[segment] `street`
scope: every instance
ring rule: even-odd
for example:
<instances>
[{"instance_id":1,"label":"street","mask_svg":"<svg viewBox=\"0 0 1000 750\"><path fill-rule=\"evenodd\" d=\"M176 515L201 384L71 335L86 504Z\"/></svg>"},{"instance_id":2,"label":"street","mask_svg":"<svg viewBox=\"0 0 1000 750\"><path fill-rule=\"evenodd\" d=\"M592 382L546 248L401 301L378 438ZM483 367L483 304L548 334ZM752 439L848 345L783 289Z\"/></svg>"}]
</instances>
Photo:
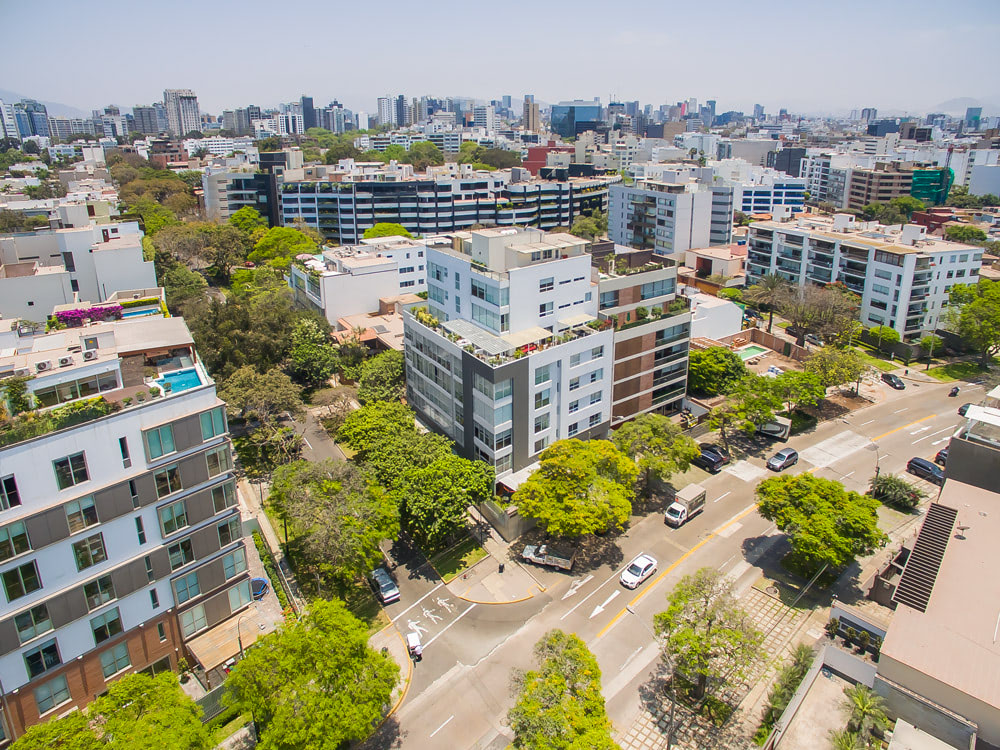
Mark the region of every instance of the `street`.
<instances>
[{"instance_id":1,"label":"street","mask_svg":"<svg viewBox=\"0 0 1000 750\"><path fill-rule=\"evenodd\" d=\"M467 748L505 747L510 737L503 719L512 702L511 670L532 668L532 646L548 629L559 628L579 635L599 659L609 714L619 731L636 703L636 691L659 661L651 630L653 615L664 608L665 597L680 577L704 566L716 567L735 579L738 591L746 591L761 574L753 565L782 536L754 510L754 486L772 473L765 468L766 459L784 445L798 449L801 460L786 473L810 472L843 482L848 489L864 492L876 470L903 475L909 457L933 458L961 421L956 409L964 402L982 399L982 387L963 385L960 398L948 398L949 385L908 380L906 391L894 391L882 385L881 402L819 425L816 429L779 444L762 444L759 450L713 476L695 467L672 481L677 487L695 480L708 488L707 509L677 530L664 525L661 512L633 518L627 532L614 540L620 553L589 569L578 565L570 574L532 566L531 573L545 588L544 593L517 604L474 604L440 595L446 590L428 567L397 571L403 600L386 609L401 633L418 628L426 648L403 705L372 742L371 747ZM658 562L657 572L632 592L617 582L621 570L639 552L651 553ZM938 487L907 474L933 498Z\"/></svg>"}]
</instances>

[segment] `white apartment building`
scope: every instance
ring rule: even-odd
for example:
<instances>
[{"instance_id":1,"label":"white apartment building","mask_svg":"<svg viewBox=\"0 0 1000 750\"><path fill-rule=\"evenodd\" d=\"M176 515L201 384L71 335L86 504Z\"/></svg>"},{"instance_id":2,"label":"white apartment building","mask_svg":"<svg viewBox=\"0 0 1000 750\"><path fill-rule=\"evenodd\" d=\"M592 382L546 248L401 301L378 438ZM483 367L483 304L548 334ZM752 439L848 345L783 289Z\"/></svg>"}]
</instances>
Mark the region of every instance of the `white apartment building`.
<instances>
[{"instance_id":1,"label":"white apartment building","mask_svg":"<svg viewBox=\"0 0 1000 750\"><path fill-rule=\"evenodd\" d=\"M876 222L858 222L852 215L836 214L832 218L809 214L788 222L754 222L749 228L746 272L748 286L768 273L776 273L795 285L841 283L861 297L860 320L866 326L885 325L896 329L904 340L918 339L938 326L948 300L948 290L954 284L977 283L982 259L982 248L927 237L925 227L907 224L900 229L882 226Z\"/></svg>"},{"instance_id":2,"label":"white apartment building","mask_svg":"<svg viewBox=\"0 0 1000 750\"><path fill-rule=\"evenodd\" d=\"M185 321L158 315L163 290L156 290L144 315L115 322L98 322L40 335L14 330L0 333L0 398L11 408L7 384L13 376L33 375L26 385L32 408L31 420L17 414L0 429L0 663L4 735L18 737L29 726L83 706L107 690L108 683L128 672L156 673L177 668L179 657L191 658L199 634L248 607L251 597L224 404L217 398L215 384L198 361Z\"/></svg>"},{"instance_id":3,"label":"white apartment building","mask_svg":"<svg viewBox=\"0 0 1000 750\"><path fill-rule=\"evenodd\" d=\"M452 247L428 247L428 303L404 311L407 399L426 422L455 441L466 456L492 464L499 479L531 464L548 444L570 436L584 439L606 435L611 418L614 345L612 329L596 330L586 324L598 319L598 287L592 276L588 242L572 236L511 228L456 233Z\"/></svg>"},{"instance_id":4,"label":"white apartment building","mask_svg":"<svg viewBox=\"0 0 1000 750\"><path fill-rule=\"evenodd\" d=\"M201 126L199 105L195 93L189 89L166 89L164 93L164 106L167 114L168 130L171 135L178 137L193 131L200 131Z\"/></svg>"},{"instance_id":5,"label":"white apartment building","mask_svg":"<svg viewBox=\"0 0 1000 750\"><path fill-rule=\"evenodd\" d=\"M360 245L328 248L308 261L292 263L288 281L297 300L316 309L334 326L340 318L379 310L379 299L409 293L413 294L426 291L426 254L430 241L414 240L403 237L387 237L362 240Z\"/></svg>"},{"instance_id":6,"label":"white apartment building","mask_svg":"<svg viewBox=\"0 0 1000 750\"><path fill-rule=\"evenodd\" d=\"M743 159L725 159L707 162L714 172L713 184L721 184L733 187L734 205L735 210L748 214L755 213L772 213L776 207L788 207L792 210L802 210L805 200L806 180L788 175L775 169L753 165Z\"/></svg>"},{"instance_id":7,"label":"white apartment building","mask_svg":"<svg viewBox=\"0 0 1000 750\"><path fill-rule=\"evenodd\" d=\"M142 235L136 222L120 222L0 236L0 266L9 267L6 273L8 280L17 278L17 293L11 296L0 294L0 314L4 317L21 317L35 321L43 321L55 305L66 301L62 283L54 284L57 272L47 269L62 268L67 273L71 291L81 299L102 303L120 289L151 288L156 286L154 263L143 259ZM36 264L40 271L29 270L25 264Z\"/></svg>"},{"instance_id":8,"label":"white apartment building","mask_svg":"<svg viewBox=\"0 0 1000 750\"><path fill-rule=\"evenodd\" d=\"M495 110L493 106L488 105L486 106L477 106L473 108L474 127L484 128L488 132L493 133L497 128L497 118Z\"/></svg>"},{"instance_id":9,"label":"white apartment building","mask_svg":"<svg viewBox=\"0 0 1000 750\"><path fill-rule=\"evenodd\" d=\"M258 150L250 137L233 137L211 136L198 139L185 139L182 144L189 156L193 156L196 151L204 149L214 156L225 156L232 153L241 152L253 156L253 161L258 161Z\"/></svg>"}]
</instances>

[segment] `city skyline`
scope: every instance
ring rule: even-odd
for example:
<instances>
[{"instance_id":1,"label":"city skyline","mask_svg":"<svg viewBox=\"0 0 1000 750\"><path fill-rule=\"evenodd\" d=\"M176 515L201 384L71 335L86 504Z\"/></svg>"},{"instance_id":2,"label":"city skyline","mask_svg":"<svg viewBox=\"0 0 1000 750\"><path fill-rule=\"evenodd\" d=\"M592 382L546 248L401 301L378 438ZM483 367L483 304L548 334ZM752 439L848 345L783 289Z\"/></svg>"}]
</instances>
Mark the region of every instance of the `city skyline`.
<instances>
[{"instance_id":1,"label":"city skyline","mask_svg":"<svg viewBox=\"0 0 1000 750\"><path fill-rule=\"evenodd\" d=\"M669 8L646 2L629 8L635 21L597 39L598 5L577 4L572 15L546 7L514 3L501 15L474 8L433 7L401 24L383 24L398 4L379 6L378 14L360 7L334 8L311 2L296 6L300 17L312 19L306 27L292 21L270 27L269 43L278 43L277 65L255 67L250 75L217 75L225 60L212 61L212 48L195 31L171 36L171 46L151 56L147 34L129 30L158 23L154 10L112 2L109 12L98 17L73 18L55 13L49 22L52 33L86 37L114 36L118 59L129 59L129 65L109 66L102 76L82 80L61 75L58 57L31 56L32 37L8 39L8 59L33 59L2 81L2 88L86 111L112 102L124 108L159 100L166 88L192 88L204 112L213 114L252 103L269 106L310 94L319 105L337 99L356 111L374 112L377 97L389 94L459 96L487 100L507 94L519 101L526 92L545 102L597 97L660 104L692 96L719 101L719 110L749 110L759 102L771 113L781 106L802 114L838 114L869 105L888 112L927 112L949 99L978 99L987 115L1000 111L1000 89L991 75L991 43L1000 25L975 23L976 14L990 11L988 0L957 0L943 19L937 5L925 0L914 3L888 2L876 7L847 0L820 25L815 17L782 16L782 8L802 14L799 6L783 0L766 17L726 0L713 20L691 6ZM238 16L225 6L203 6L184 1L173 6L179 18L198 17L200 29L224 28L235 39L257 34L266 15L263 3L242 4ZM338 77L336 63L356 53L338 45L335 56L322 35L299 29L351 28L370 31L380 23L377 62L349 66L350 79ZM871 45L899 48L900 58L933 48L935 60L960 59L964 73L957 79L951 66L912 65L910 69L872 70ZM486 27L499 45L499 60L469 65L462 35L470 42L481 36ZM1 14L13 28L32 23L28 8L7 7ZM435 33L445 40L458 33L453 55L425 52ZM559 42L560 37L579 41L575 52ZM762 74L748 82L747 64ZM570 65L555 65L561 54L569 54ZM552 43L538 45L540 33ZM282 47L281 38L297 41ZM680 69L670 73L670 60Z\"/></svg>"}]
</instances>

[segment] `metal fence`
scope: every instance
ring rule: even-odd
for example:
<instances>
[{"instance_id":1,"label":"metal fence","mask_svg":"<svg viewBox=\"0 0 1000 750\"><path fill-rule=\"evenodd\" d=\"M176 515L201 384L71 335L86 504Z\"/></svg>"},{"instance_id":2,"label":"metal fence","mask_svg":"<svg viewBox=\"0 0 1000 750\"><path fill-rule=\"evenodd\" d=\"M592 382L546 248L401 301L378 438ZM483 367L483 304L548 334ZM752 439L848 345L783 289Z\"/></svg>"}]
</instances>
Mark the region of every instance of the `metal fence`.
<instances>
[{"instance_id":1,"label":"metal fence","mask_svg":"<svg viewBox=\"0 0 1000 750\"><path fill-rule=\"evenodd\" d=\"M207 722L222 713L225 709L222 700L223 692L225 688L224 683L206 693L203 697L197 699L196 703L201 707L203 712L202 719L203 723Z\"/></svg>"}]
</instances>

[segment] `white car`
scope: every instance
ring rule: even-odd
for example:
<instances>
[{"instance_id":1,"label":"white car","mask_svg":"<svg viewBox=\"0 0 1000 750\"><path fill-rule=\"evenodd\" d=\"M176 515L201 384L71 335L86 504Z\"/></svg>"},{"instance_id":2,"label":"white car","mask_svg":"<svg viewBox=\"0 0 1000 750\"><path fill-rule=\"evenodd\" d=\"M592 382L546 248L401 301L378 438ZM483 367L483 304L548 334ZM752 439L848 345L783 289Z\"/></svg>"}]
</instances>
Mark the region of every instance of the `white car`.
<instances>
[{"instance_id":1,"label":"white car","mask_svg":"<svg viewBox=\"0 0 1000 750\"><path fill-rule=\"evenodd\" d=\"M626 587L630 589L634 589L647 578L653 574L657 568L657 561L651 556L644 553L636 557L622 572L620 578L621 583Z\"/></svg>"}]
</instances>

